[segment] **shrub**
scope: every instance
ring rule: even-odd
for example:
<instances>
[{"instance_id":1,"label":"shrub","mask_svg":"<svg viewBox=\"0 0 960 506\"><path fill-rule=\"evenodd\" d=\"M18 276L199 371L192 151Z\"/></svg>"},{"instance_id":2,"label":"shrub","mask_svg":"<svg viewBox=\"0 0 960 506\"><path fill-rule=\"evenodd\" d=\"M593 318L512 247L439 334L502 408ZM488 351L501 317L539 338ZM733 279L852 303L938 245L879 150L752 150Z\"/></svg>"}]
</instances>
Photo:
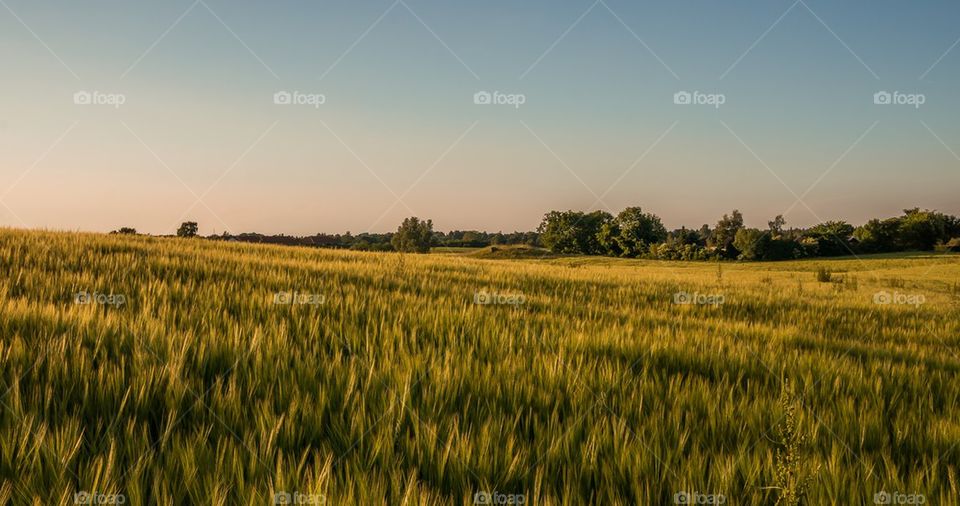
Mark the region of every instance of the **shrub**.
<instances>
[{"instance_id":1,"label":"shrub","mask_svg":"<svg viewBox=\"0 0 960 506\"><path fill-rule=\"evenodd\" d=\"M952 252L960 252L960 238L953 238L945 243L941 243L936 246L936 251L941 253Z\"/></svg>"},{"instance_id":2,"label":"shrub","mask_svg":"<svg viewBox=\"0 0 960 506\"><path fill-rule=\"evenodd\" d=\"M827 283L831 282L832 278L832 273L828 269L824 267L819 267L816 273L816 280L822 283Z\"/></svg>"}]
</instances>

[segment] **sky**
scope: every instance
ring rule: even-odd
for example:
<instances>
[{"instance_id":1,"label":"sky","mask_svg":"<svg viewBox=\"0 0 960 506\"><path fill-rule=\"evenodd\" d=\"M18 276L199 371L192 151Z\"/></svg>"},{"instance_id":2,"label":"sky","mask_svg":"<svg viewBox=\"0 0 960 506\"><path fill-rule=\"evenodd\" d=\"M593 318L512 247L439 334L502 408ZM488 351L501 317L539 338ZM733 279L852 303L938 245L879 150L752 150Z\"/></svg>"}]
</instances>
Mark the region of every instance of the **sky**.
<instances>
[{"instance_id":1,"label":"sky","mask_svg":"<svg viewBox=\"0 0 960 506\"><path fill-rule=\"evenodd\" d=\"M181 221L198 221L202 235L226 231L297 234L391 231L408 215L432 219L437 230L532 231L549 210L619 210L632 205L660 215L668 229L713 222L738 207L748 226L761 226L783 213L789 226L806 226L836 218L858 224L917 206L960 215L960 24L960 3L940 1L724 1L530 0L526 1L398 0L309 1L173 0L158 2L47 0L0 0L0 226L107 232L125 225L153 234L173 233Z\"/></svg>"}]
</instances>

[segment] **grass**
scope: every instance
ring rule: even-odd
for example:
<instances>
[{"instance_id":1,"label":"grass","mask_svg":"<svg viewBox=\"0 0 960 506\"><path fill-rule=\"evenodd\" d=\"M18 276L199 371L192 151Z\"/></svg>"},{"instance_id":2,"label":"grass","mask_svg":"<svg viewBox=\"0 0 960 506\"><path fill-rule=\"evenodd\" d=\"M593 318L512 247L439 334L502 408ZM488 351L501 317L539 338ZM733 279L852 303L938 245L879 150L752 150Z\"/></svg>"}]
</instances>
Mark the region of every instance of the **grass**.
<instances>
[{"instance_id":1,"label":"grass","mask_svg":"<svg viewBox=\"0 0 960 506\"><path fill-rule=\"evenodd\" d=\"M450 255L459 254L471 253L482 249L483 248L469 247L458 247L443 246L439 247L432 247L430 253L435 254L446 254Z\"/></svg>"},{"instance_id":2,"label":"grass","mask_svg":"<svg viewBox=\"0 0 960 506\"><path fill-rule=\"evenodd\" d=\"M469 256L473 258L483 259L512 260L552 258L559 256L547 249L522 245L498 245L484 248L471 252Z\"/></svg>"},{"instance_id":3,"label":"grass","mask_svg":"<svg viewBox=\"0 0 960 506\"><path fill-rule=\"evenodd\" d=\"M927 504L958 504L960 361L960 261L957 256L895 257L725 265L569 257L503 261L456 255L398 255L172 239L0 230L0 504L72 504L76 493L125 494L127 504L270 504L276 493L322 494L327 504L472 504L476 493L525 494L526 504L671 504L678 493L723 494L729 504L870 504L878 491L924 494ZM80 291L124 295L122 306L73 303ZM323 304L274 305L277 292L324 295ZM477 291L523 295L523 304L474 304ZM677 293L722 296L722 304L676 304ZM895 297L923 295L923 304L874 303L878 292ZM843 278L842 283L818 283L813 274L823 267Z\"/></svg>"}]
</instances>

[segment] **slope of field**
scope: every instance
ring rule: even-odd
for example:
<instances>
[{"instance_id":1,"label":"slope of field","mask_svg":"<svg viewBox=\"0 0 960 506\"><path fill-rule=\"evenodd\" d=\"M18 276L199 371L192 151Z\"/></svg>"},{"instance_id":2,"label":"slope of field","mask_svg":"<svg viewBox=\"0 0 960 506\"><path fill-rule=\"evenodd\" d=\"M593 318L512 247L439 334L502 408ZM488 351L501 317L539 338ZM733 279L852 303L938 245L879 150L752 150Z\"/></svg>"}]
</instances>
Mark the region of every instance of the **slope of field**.
<instances>
[{"instance_id":1,"label":"slope of field","mask_svg":"<svg viewBox=\"0 0 960 506\"><path fill-rule=\"evenodd\" d=\"M533 247L522 245L509 245L505 246L492 246L475 250L467 255L473 258L486 259L506 260L515 259L537 259L550 258L559 256L546 249Z\"/></svg>"},{"instance_id":2,"label":"slope of field","mask_svg":"<svg viewBox=\"0 0 960 506\"><path fill-rule=\"evenodd\" d=\"M960 260L956 257L877 258L754 264L680 263L578 258L499 261L448 255L373 254L183 240L0 230L0 500L17 504L74 504L75 494L125 494L127 504L270 504L276 496L338 504L467 504L521 493L526 504L661 504L723 496L727 504L771 504L809 484L809 504L871 504L878 493L924 494L926 504L957 504L960 430ZM818 268L832 270L831 282L817 281Z\"/></svg>"}]
</instances>

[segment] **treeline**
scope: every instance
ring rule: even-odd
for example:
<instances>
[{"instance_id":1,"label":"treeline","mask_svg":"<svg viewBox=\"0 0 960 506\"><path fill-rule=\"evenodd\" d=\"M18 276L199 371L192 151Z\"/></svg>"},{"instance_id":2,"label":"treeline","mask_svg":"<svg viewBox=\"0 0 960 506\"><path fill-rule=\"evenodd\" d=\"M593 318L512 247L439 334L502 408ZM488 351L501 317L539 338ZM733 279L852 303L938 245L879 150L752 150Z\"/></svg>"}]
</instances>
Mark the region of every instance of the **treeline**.
<instances>
[{"instance_id":1,"label":"treeline","mask_svg":"<svg viewBox=\"0 0 960 506\"><path fill-rule=\"evenodd\" d=\"M400 233L399 229L397 233L362 233L354 235L349 232L342 234L318 234L310 236L269 235L255 233L243 233L234 235L226 233L207 237L207 239L256 243L343 249L358 251L395 251L406 248L405 243L398 245L395 239ZM417 241L418 244L426 243L427 247L464 247L479 248L495 245L539 245L537 232L492 233L477 231L463 231L437 232L430 229L425 234L428 239Z\"/></svg>"},{"instance_id":2,"label":"treeline","mask_svg":"<svg viewBox=\"0 0 960 506\"><path fill-rule=\"evenodd\" d=\"M697 229L680 228L669 232L656 214L644 212L640 207L628 207L615 216L607 212L552 211L546 214L536 232L492 233L477 231L434 232L432 221L413 217L405 219L395 233L319 234L307 236L267 235L252 233L212 235L206 238L216 240L371 251L429 252L433 247L461 247L478 248L497 245L523 245L545 247L558 254L592 255L673 260L739 259L744 260L779 260L904 251L960 251L960 218L938 212L916 208L904 210L903 215L882 220L873 219L858 228L843 221L830 221L808 228L787 228L783 216L776 216L765 229L745 228L742 214L737 210L723 217L712 227L706 224ZM198 228L196 222L184 222L176 233L179 237L196 237ZM125 227L111 233L137 234L135 229Z\"/></svg>"},{"instance_id":3,"label":"treeline","mask_svg":"<svg viewBox=\"0 0 960 506\"><path fill-rule=\"evenodd\" d=\"M587 213L575 211L554 211L546 214L538 229L542 245L558 253L677 260L735 259L750 260L778 260L917 250L960 251L960 219L954 216L917 208L904 210L904 215L883 220L874 219L859 227L840 221L830 221L808 228L787 228L782 216L775 217L764 230L744 227L742 214L737 210L721 218L713 228L706 224L697 229L681 228L668 232L659 217L638 207L629 207L615 216L603 211Z\"/></svg>"}]
</instances>

